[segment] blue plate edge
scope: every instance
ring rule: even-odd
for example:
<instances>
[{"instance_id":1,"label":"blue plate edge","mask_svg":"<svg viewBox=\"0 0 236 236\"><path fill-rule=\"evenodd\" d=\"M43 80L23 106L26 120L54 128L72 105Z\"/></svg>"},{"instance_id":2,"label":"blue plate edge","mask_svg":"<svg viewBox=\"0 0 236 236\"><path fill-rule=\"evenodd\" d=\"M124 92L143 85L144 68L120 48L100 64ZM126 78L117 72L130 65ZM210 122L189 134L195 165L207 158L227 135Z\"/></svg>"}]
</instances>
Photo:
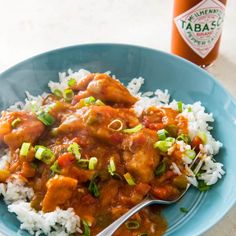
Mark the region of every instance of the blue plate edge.
<instances>
[{"instance_id":1,"label":"blue plate edge","mask_svg":"<svg viewBox=\"0 0 236 236\"><path fill-rule=\"evenodd\" d=\"M91 46L95 47L97 46L124 47L128 47L154 51L167 56L170 57L174 57L181 61L198 70L200 70L208 76L210 80L214 81L222 90L228 97L232 103L236 106L236 100L233 96L224 86L221 82L215 79L213 75L210 74L210 73L189 61L181 57L160 50L144 46L128 44L116 43L88 43L84 44L77 44L64 47L58 48L41 53L28 58L20 62L15 64L7 69L1 73L0 72L0 77L10 72L15 69L15 67L19 66L33 59L38 58L47 54L52 54L61 51L78 47L84 47ZM215 225L222 219L224 218L227 213L229 213L230 209L232 209L236 202L236 195L232 200L230 204L228 204L221 215L215 218L215 222L203 228L199 229L199 234L195 235L201 235L207 231ZM1 229L0 227L0 231L1 233Z\"/></svg>"}]
</instances>

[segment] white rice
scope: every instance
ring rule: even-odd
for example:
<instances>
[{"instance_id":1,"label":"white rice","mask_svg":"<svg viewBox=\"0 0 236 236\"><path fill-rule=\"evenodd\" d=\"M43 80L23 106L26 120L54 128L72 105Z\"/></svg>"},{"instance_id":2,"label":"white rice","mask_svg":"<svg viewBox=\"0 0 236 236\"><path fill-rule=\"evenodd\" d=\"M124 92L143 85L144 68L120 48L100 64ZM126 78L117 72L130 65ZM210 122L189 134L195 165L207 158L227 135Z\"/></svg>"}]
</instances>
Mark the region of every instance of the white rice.
<instances>
[{"instance_id":1,"label":"white rice","mask_svg":"<svg viewBox=\"0 0 236 236\"><path fill-rule=\"evenodd\" d=\"M58 208L53 212L48 213L38 212L31 208L29 202L33 195L33 190L25 185L21 180L13 179L4 184L0 184L0 192L4 197L5 202L9 204L8 208L10 212L14 212L22 223L20 228L27 230L32 234L39 235L42 233L49 235L58 235L62 236L77 232L82 232L80 228L80 218L75 213L72 208L65 210ZM199 148L205 155L203 170L206 172L199 178L209 185L215 184L225 173L223 169L223 164L217 162L213 159L213 155L217 154L222 144L214 139L209 131L213 129L208 122L214 122L213 115L206 112L200 101L193 104L183 104L183 110L180 114L188 119L188 125L189 135L192 140L197 135L199 131L205 133L207 137L207 142ZM148 91L144 93L140 92L141 87L144 83L144 79L141 77L132 79L127 87L131 94L139 98L134 107L136 114L139 116L151 106L160 107L169 107L178 111L178 103L174 100L170 102L170 96L167 89L163 91L159 89L153 92ZM79 82L85 76L90 74L89 71L82 69L75 73L70 69L66 72L59 73L59 82L50 81L48 85L51 91L58 89L62 91L68 87L68 81L72 78ZM43 98L48 95L45 93L40 96L35 97L26 92L26 96L25 103L19 102L8 108L9 111L22 110L30 111L32 110L37 111L42 104ZM196 187L198 184L193 172L188 166L192 160L183 155L183 159L186 165L186 170L188 174L188 181ZM183 153L191 147L182 141L177 141L176 144ZM0 167L2 170L8 161L9 157L6 153L0 160ZM182 174L180 170L176 164L172 162L171 169L178 175ZM176 147L172 146L168 151L169 156L173 152ZM109 70L106 74L112 74ZM114 75L111 76L116 79Z\"/></svg>"},{"instance_id":2,"label":"white rice","mask_svg":"<svg viewBox=\"0 0 236 236\"><path fill-rule=\"evenodd\" d=\"M32 234L39 235L43 233L47 235L54 236L66 236L73 233L78 232L82 233L80 226L80 218L77 216L72 208L68 208L67 210L63 210L59 208L52 212L47 213L43 213L42 211L37 212L33 209L31 207L29 202L22 201L18 201L8 206L9 211L15 213L20 222L22 222L20 228L24 230L28 230Z\"/></svg>"},{"instance_id":3,"label":"white rice","mask_svg":"<svg viewBox=\"0 0 236 236\"><path fill-rule=\"evenodd\" d=\"M43 233L47 235L54 236L58 235L61 236L65 236L77 232L82 232L80 228L80 220L79 216L77 216L72 208L65 210L58 208L54 211L49 213L44 213L41 211L37 212L31 207L29 202L32 198L34 194L33 189L24 185L26 184L18 178L8 180L6 184L0 183L0 194L3 194L4 200L8 205L8 211L16 214L18 219L22 223L20 227L23 230L27 230L33 235L39 235Z\"/></svg>"},{"instance_id":4,"label":"white rice","mask_svg":"<svg viewBox=\"0 0 236 236\"><path fill-rule=\"evenodd\" d=\"M4 199L4 200L7 204L22 200L24 201L28 201L31 200L34 194L33 189L29 187L25 186L24 182L18 178L15 178L8 180L6 184L1 183L0 186L0 193L3 195Z\"/></svg>"}]
</instances>

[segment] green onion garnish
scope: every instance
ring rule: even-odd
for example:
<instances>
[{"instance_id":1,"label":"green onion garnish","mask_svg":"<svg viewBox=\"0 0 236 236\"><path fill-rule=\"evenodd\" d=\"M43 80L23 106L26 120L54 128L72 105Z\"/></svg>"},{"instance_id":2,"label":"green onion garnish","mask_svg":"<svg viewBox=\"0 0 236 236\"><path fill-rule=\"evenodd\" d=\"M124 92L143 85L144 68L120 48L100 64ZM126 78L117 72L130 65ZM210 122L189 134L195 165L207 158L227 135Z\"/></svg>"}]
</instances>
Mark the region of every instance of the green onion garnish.
<instances>
[{"instance_id":1,"label":"green onion garnish","mask_svg":"<svg viewBox=\"0 0 236 236\"><path fill-rule=\"evenodd\" d=\"M13 120L11 124L12 128L16 128L17 127L19 123L21 123L22 120L19 118L17 118Z\"/></svg>"},{"instance_id":2,"label":"green onion garnish","mask_svg":"<svg viewBox=\"0 0 236 236\"><path fill-rule=\"evenodd\" d=\"M192 107L188 107L188 112L192 112Z\"/></svg>"},{"instance_id":3,"label":"green onion garnish","mask_svg":"<svg viewBox=\"0 0 236 236\"><path fill-rule=\"evenodd\" d=\"M32 144L24 142L21 147L20 152L20 156L27 156L31 145Z\"/></svg>"},{"instance_id":4,"label":"green onion garnish","mask_svg":"<svg viewBox=\"0 0 236 236\"><path fill-rule=\"evenodd\" d=\"M73 99L74 95L74 93L72 89L65 89L63 95L64 99L68 102L69 102Z\"/></svg>"},{"instance_id":5,"label":"green onion garnish","mask_svg":"<svg viewBox=\"0 0 236 236\"><path fill-rule=\"evenodd\" d=\"M85 159L79 159L78 161L78 165L82 168L85 169L89 168L88 167L89 160Z\"/></svg>"},{"instance_id":6,"label":"green onion garnish","mask_svg":"<svg viewBox=\"0 0 236 236\"><path fill-rule=\"evenodd\" d=\"M100 106L104 106L105 105L102 101L98 99L97 101L96 99L95 105Z\"/></svg>"},{"instance_id":7,"label":"green onion garnish","mask_svg":"<svg viewBox=\"0 0 236 236\"><path fill-rule=\"evenodd\" d=\"M100 196L100 192L98 187L96 183L96 177L98 176L96 176L90 181L88 189L92 194L93 196L98 197Z\"/></svg>"},{"instance_id":8,"label":"green onion garnish","mask_svg":"<svg viewBox=\"0 0 236 236\"><path fill-rule=\"evenodd\" d=\"M51 171L55 173L60 173L61 171L61 169L57 161L56 160L50 168Z\"/></svg>"},{"instance_id":9,"label":"green onion garnish","mask_svg":"<svg viewBox=\"0 0 236 236\"><path fill-rule=\"evenodd\" d=\"M55 121L55 118L48 113L43 111L41 112L37 115L37 117L41 122L47 126L51 126Z\"/></svg>"},{"instance_id":10,"label":"green onion garnish","mask_svg":"<svg viewBox=\"0 0 236 236\"><path fill-rule=\"evenodd\" d=\"M84 102L85 106L92 105L90 104L95 104L96 100L93 96L91 96L86 98L85 97Z\"/></svg>"},{"instance_id":11,"label":"green onion garnish","mask_svg":"<svg viewBox=\"0 0 236 236\"><path fill-rule=\"evenodd\" d=\"M90 227L88 223L86 222L88 221L82 220L83 225L84 229L84 234L82 235L86 236L90 236Z\"/></svg>"},{"instance_id":12,"label":"green onion garnish","mask_svg":"<svg viewBox=\"0 0 236 236\"><path fill-rule=\"evenodd\" d=\"M136 184L133 178L129 172L127 172L127 173L123 175L127 183L131 186L137 185Z\"/></svg>"},{"instance_id":13,"label":"green onion garnish","mask_svg":"<svg viewBox=\"0 0 236 236\"><path fill-rule=\"evenodd\" d=\"M208 191L210 188L210 186L206 184L203 180L199 180L201 181L198 181L198 189L203 192Z\"/></svg>"},{"instance_id":14,"label":"green onion garnish","mask_svg":"<svg viewBox=\"0 0 236 236\"><path fill-rule=\"evenodd\" d=\"M91 157L89 161L88 168L90 170L94 170L96 166L98 161L96 157Z\"/></svg>"},{"instance_id":15,"label":"green onion garnish","mask_svg":"<svg viewBox=\"0 0 236 236\"><path fill-rule=\"evenodd\" d=\"M207 142L207 136L205 132L201 131L200 130L197 134L198 137L202 140L203 144L206 144Z\"/></svg>"},{"instance_id":16,"label":"green onion garnish","mask_svg":"<svg viewBox=\"0 0 236 236\"><path fill-rule=\"evenodd\" d=\"M181 140L185 142L187 144L191 143L189 142L191 141L189 136L184 134L180 134L176 139L179 141L181 141Z\"/></svg>"},{"instance_id":17,"label":"green onion garnish","mask_svg":"<svg viewBox=\"0 0 236 236\"><path fill-rule=\"evenodd\" d=\"M76 79L72 78L71 77L68 81L68 86L71 87L75 86L77 82Z\"/></svg>"},{"instance_id":18,"label":"green onion garnish","mask_svg":"<svg viewBox=\"0 0 236 236\"><path fill-rule=\"evenodd\" d=\"M168 131L164 129L160 129L162 130L158 130L157 133L159 140L165 140L167 135L168 135Z\"/></svg>"},{"instance_id":19,"label":"green onion garnish","mask_svg":"<svg viewBox=\"0 0 236 236\"><path fill-rule=\"evenodd\" d=\"M111 121L107 127L109 127L107 128L113 131L116 131L117 132L122 130L124 125L123 126L123 122L119 119L114 119L116 120Z\"/></svg>"},{"instance_id":20,"label":"green onion garnish","mask_svg":"<svg viewBox=\"0 0 236 236\"><path fill-rule=\"evenodd\" d=\"M114 175L116 170L116 166L114 161L112 157L109 161L108 170L109 173L113 176Z\"/></svg>"},{"instance_id":21,"label":"green onion garnish","mask_svg":"<svg viewBox=\"0 0 236 236\"><path fill-rule=\"evenodd\" d=\"M182 207L181 206L180 211L184 213L188 213L190 211L186 208Z\"/></svg>"},{"instance_id":22,"label":"green onion garnish","mask_svg":"<svg viewBox=\"0 0 236 236\"><path fill-rule=\"evenodd\" d=\"M56 88L53 92L54 95L58 98L62 98L63 96L63 94L61 90L57 89Z\"/></svg>"},{"instance_id":23,"label":"green onion garnish","mask_svg":"<svg viewBox=\"0 0 236 236\"><path fill-rule=\"evenodd\" d=\"M184 111L183 110L183 105L182 101L178 101L177 104L179 113L180 112Z\"/></svg>"},{"instance_id":24,"label":"green onion garnish","mask_svg":"<svg viewBox=\"0 0 236 236\"><path fill-rule=\"evenodd\" d=\"M196 157L196 152L195 151L190 149L191 150L186 150L184 153L186 156L192 160Z\"/></svg>"},{"instance_id":25,"label":"green onion garnish","mask_svg":"<svg viewBox=\"0 0 236 236\"><path fill-rule=\"evenodd\" d=\"M69 145L68 150L67 148L68 152L69 152L75 155L75 156L78 161L81 157L81 150L80 152L81 149L79 145L77 143L73 142L73 143Z\"/></svg>"},{"instance_id":26,"label":"green onion garnish","mask_svg":"<svg viewBox=\"0 0 236 236\"><path fill-rule=\"evenodd\" d=\"M50 149L43 146L38 145L36 146L35 147L36 152L35 154L35 158L42 161L47 164L49 164L53 162L55 158L55 155L54 154Z\"/></svg>"},{"instance_id":27,"label":"green onion garnish","mask_svg":"<svg viewBox=\"0 0 236 236\"><path fill-rule=\"evenodd\" d=\"M164 161L159 165L158 166L155 171L155 175L157 176L161 176L162 175L166 172L167 168L167 165L165 161Z\"/></svg>"},{"instance_id":28,"label":"green onion garnish","mask_svg":"<svg viewBox=\"0 0 236 236\"><path fill-rule=\"evenodd\" d=\"M174 144L175 140L174 138L170 137L169 137L164 140L158 141L154 144L154 148L158 148L161 152L167 152L170 147Z\"/></svg>"},{"instance_id":29,"label":"green onion garnish","mask_svg":"<svg viewBox=\"0 0 236 236\"><path fill-rule=\"evenodd\" d=\"M128 129L124 129L123 132L129 134L136 133L142 129L143 128L142 124L140 124L132 128Z\"/></svg>"},{"instance_id":30,"label":"green onion garnish","mask_svg":"<svg viewBox=\"0 0 236 236\"><path fill-rule=\"evenodd\" d=\"M133 221L135 220L131 221L127 221L125 224L126 228L130 230L137 229L140 227L140 223L137 221Z\"/></svg>"}]
</instances>

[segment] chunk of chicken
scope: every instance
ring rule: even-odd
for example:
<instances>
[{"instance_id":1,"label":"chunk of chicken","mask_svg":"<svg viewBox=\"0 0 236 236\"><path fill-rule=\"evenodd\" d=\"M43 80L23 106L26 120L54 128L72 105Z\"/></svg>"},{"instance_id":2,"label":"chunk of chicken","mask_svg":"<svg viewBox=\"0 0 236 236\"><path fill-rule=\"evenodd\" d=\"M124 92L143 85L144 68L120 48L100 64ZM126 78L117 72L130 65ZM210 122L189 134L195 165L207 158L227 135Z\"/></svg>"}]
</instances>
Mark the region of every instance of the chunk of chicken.
<instances>
[{"instance_id":1,"label":"chunk of chicken","mask_svg":"<svg viewBox=\"0 0 236 236\"><path fill-rule=\"evenodd\" d=\"M78 101L79 99L84 98L89 96L93 96L98 99L100 99L105 102L121 103L124 104L129 105L133 105L137 100L137 98L133 97L125 87L118 81L112 78L106 74L90 74L84 78L76 85L76 89L80 91L74 102Z\"/></svg>"},{"instance_id":2,"label":"chunk of chicken","mask_svg":"<svg viewBox=\"0 0 236 236\"><path fill-rule=\"evenodd\" d=\"M91 136L100 139L104 141L113 142L114 137L118 134L122 136L122 133L115 132L117 128L121 127L121 129L127 126L133 126L137 125L139 121L133 112L129 109L115 109L109 106L96 106L92 105L90 106L84 107L80 109L74 114L67 117L58 128L58 132L63 134L68 133L72 133L77 132L83 130L87 130ZM118 122L114 122L114 127L108 124L115 120L119 120Z\"/></svg>"},{"instance_id":3,"label":"chunk of chicken","mask_svg":"<svg viewBox=\"0 0 236 236\"><path fill-rule=\"evenodd\" d=\"M154 177L154 171L158 164L160 159L158 152L154 149L153 144L157 141L156 132L146 129L140 130L140 132L127 136L122 144L125 151L123 156L125 163L126 169L134 176L136 180L146 183L150 182Z\"/></svg>"},{"instance_id":4,"label":"chunk of chicken","mask_svg":"<svg viewBox=\"0 0 236 236\"><path fill-rule=\"evenodd\" d=\"M33 113L26 112L22 111L12 112L7 112L3 111L1 119L0 117L0 141L2 141L10 147L8 148L15 149L19 147L20 147L23 142L28 142L33 143L41 136L45 129L45 127L36 117ZM19 119L19 123L13 128L11 124L17 118Z\"/></svg>"},{"instance_id":5,"label":"chunk of chicken","mask_svg":"<svg viewBox=\"0 0 236 236\"><path fill-rule=\"evenodd\" d=\"M69 177L61 176L56 175L56 176L48 180L47 185L46 183L47 188L47 192L43 200L42 204L42 208L43 212L50 212L55 210L57 206L60 206L66 203L71 198L73 193L76 189L77 185L77 180Z\"/></svg>"}]
</instances>

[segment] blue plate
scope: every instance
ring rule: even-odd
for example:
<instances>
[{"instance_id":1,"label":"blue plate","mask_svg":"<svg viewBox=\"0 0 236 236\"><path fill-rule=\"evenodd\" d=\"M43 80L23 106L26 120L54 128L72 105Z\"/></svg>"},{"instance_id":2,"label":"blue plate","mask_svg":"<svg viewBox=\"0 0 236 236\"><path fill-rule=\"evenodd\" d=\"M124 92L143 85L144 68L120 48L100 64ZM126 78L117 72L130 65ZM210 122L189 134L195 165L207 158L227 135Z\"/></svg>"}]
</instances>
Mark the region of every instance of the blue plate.
<instances>
[{"instance_id":1,"label":"blue plate","mask_svg":"<svg viewBox=\"0 0 236 236\"><path fill-rule=\"evenodd\" d=\"M235 143L236 137L236 103L230 94L213 78L208 73L189 62L180 58L155 50L136 46L112 44L92 44L68 47L48 52L27 60L11 68L0 75L0 110L4 109L15 102L24 99L24 91L28 90L32 95L37 95L48 89L47 84L49 80L58 80L58 72L66 71L69 68L76 70L84 68L93 72L99 72L112 71L122 82L126 83L132 78L141 76L147 79L143 89L145 91L150 91L158 88L163 89L168 89L172 97L187 103L192 103L200 100L207 109L208 112L213 112L215 119L213 135L225 145L216 158L223 163L227 173L221 181L217 184L208 192L203 194L192 188L181 201L176 204L165 209L164 214L168 220L169 228L165 235L184 236L192 236L201 234L219 221L229 210L234 205L236 198L236 189L234 185L236 177L236 158L235 160L236 147ZM28 235L27 233L19 230L19 223L14 215L9 213L3 201L0 201L0 231L8 235ZM180 207L185 207L191 210L187 215L180 212Z\"/></svg>"}]
</instances>

